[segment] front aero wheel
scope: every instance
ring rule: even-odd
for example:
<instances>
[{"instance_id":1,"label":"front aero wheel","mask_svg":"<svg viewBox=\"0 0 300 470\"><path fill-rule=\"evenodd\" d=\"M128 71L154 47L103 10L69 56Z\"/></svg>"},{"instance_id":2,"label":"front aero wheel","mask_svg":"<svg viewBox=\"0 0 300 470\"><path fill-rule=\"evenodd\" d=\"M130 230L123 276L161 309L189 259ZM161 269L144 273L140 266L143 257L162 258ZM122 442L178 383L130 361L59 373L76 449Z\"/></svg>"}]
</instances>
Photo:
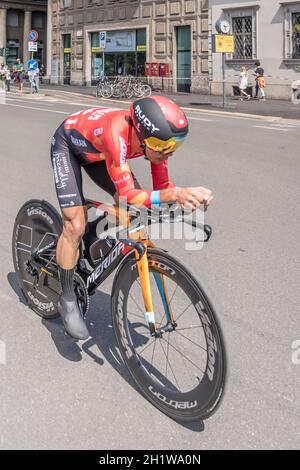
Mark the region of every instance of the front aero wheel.
<instances>
[{"instance_id":1,"label":"front aero wheel","mask_svg":"<svg viewBox=\"0 0 300 470\"><path fill-rule=\"evenodd\" d=\"M226 375L226 358L224 342L213 305L201 286L194 277L180 262L164 252L152 249L148 251L151 289L153 300L156 328L161 334L157 337L151 336L144 315L144 304L134 255L128 258L119 271L114 284L112 302L113 323L121 355L135 381L147 399L161 411L170 417L179 421L190 421L208 418L215 410L220 402L224 392ZM167 292L167 302L173 314L176 323L172 327L167 319L165 298L159 287L162 279Z\"/></svg>"}]
</instances>

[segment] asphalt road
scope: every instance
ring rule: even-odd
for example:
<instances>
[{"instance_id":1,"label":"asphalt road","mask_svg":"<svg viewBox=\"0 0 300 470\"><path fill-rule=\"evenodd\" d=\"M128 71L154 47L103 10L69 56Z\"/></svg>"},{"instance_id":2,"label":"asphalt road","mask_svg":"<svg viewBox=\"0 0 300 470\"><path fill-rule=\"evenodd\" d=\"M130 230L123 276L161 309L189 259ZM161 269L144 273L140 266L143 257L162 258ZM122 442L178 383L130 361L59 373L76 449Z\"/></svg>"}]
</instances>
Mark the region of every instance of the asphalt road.
<instances>
[{"instance_id":1,"label":"asphalt road","mask_svg":"<svg viewBox=\"0 0 300 470\"><path fill-rule=\"evenodd\" d=\"M16 213L25 200L44 197L57 207L49 156L49 142L56 128L69 113L96 105L95 99L58 92L46 97L12 96L0 105L1 206L0 247L1 260L0 277L0 344L2 351L0 369L1 396L0 405L0 449L47 449L250 449L299 448L300 408L299 398L300 376L300 355L291 348L294 341L299 340L300 268L299 240L300 236L299 212L300 200L299 177L300 172L299 147L300 121L261 119L201 112L188 112L190 123L190 138L170 163L172 179L179 185L203 185L213 190L215 199L205 218L214 230L212 240L199 252L186 251L184 241L165 241L160 244L177 254L206 285L218 309L227 344L230 371L226 395L217 413L203 423L181 425L164 416L143 398L135 389L125 367L117 362L112 353L115 343L110 316L110 291L112 278L108 280L92 299L89 320L92 338L85 342L76 342L64 335L60 319L45 323L20 301L11 255L11 236ZM134 171L142 184L149 187L150 179L146 160L140 159L133 162ZM86 195L94 198L110 200L97 190L94 184L84 177Z\"/></svg>"}]
</instances>

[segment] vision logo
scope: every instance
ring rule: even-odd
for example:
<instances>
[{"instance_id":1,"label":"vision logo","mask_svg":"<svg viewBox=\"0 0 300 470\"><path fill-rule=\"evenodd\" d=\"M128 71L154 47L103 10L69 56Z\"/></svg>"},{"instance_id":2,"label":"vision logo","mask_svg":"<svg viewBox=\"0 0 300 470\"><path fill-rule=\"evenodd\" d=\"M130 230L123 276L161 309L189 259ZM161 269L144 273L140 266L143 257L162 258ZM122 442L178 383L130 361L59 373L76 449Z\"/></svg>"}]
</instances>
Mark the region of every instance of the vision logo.
<instances>
[{"instance_id":1,"label":"vision logo","mask_svg":"<svg viewBox=\"0 0 300 470\"><path fill-rule=\"evenodd\" d=\"M6 363L6 345L4 341L0 340L0 365L5 365Z\"/></svg>"}]
</instances>

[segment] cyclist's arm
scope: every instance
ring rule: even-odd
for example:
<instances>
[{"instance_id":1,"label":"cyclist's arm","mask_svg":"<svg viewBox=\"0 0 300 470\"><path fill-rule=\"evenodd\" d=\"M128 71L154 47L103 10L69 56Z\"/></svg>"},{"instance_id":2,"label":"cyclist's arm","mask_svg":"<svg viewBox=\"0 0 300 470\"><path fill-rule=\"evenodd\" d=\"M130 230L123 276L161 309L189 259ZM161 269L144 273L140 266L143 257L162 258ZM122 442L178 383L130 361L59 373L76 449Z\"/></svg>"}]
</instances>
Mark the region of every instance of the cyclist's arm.
<instances>
[{"instance_id":1,"label":"cyclist's arm","mask_svg":"<svg viewBox=\"0 0 300 470\"><path fill-rule=\"evenodd\" d=\"M119 165L116 162L110 155L106 155L106 164L108 172L116 188L116 190L120 198L125 199L127 203L137 206L142 206L151 207L151 195L152 191L148 190L140 189L135 188L134 182L130 168L127 162L125 164Z\"/></svg>"},{"instance_id":2,"label":"cyclist's arm","mask_svg":"<svg viewBox=\"0 0 300 470\"><path fill-rule=\"evenodd\" d=\"M151 163L151 169L153 185L154 190L162 190L167 188L171 188L175 187L174 183L170 180L168 170L168 161L166 160L164 161L163 161L159 164L155 164Z\"/></svg>"},{"instance_id":3,"label":"cyclist's arm","mask_svg":"<svg viewBox=\"0 0 300 470\"><path fill-rule=\"evenodd\" d=\"M168 204L176 203L180 205L181 207L189 209L194 209L202 203L206 209L213 198L210 191L203 187L187 188L175 187L174 183L169 179L168 170L168 159L158 164L151 164L151 170L152 174L154 191L152 192L150 197L152 204L158 205L164 203L170 203Z\"/></svg>"}]
</instances>

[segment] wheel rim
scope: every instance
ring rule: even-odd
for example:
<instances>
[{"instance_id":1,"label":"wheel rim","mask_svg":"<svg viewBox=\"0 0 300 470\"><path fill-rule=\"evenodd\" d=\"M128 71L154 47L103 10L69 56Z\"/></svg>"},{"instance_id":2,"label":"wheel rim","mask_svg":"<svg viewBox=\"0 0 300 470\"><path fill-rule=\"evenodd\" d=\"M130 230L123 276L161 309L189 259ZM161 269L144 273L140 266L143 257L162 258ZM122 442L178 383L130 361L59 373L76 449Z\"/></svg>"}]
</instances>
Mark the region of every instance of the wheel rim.
<instances>
[{"instance_id":1,"label":"wheel rim","mask_svg":"<svg viewBox=\"0 0 300 470\"><path fill-rule=\"evenodd\" d=\"M181 345L173 347L169 345L167 335L162 340L153 339L147 331L142 313L143 307L143 301L139 297L130 303L132 288L137 278L136 266L133 260L132 265L120 283L119 298L116 306L117 316L115 324L116 332L123 357L131 373L149 400L162 411L169 415L181 419L197 419L207 417L214 412L221 400L224 391L226 372L225 350L219 327L210 303L201 289L193 282L192 278L186 277L183 284L184 273L178 265L170 263L167 268L174 266L176 283L185 291L195 307L199 324L186 326L182 322L185 313L179 319L180 312L174 313L178 323L177 331L173 332L169 335L175 337L177 342L181 341L187 332L187 328L198 326L201 322L205 336L205 344L203 339L199 341L201 334L193 348L201 346L204 353L202 361L193 351L192 362L186 353L191 352L192 337L188 338L188 347L184 351L184 360L175 357L174 350L178 355L178 350L182 349ZM168 348L172 351L173 357L166 368L166 361L162 362L159 357L154 364L155 351L153 354L155 341L163 341L159 346L162 358L166 357ZM176 294L171 294L176 305L184 300L178 288ZM164 258L152 258L158 272L157 267ZM180 378L174 369L180 364ZM157 321L157 310L154 298L154 307ZM169 277L163 269L159 273ZM209 328L207 319L210 319ZM188 361L189 368L185 367ZM151 259L149 262L151 272ZM122 320L123 326L119 328ZM158 326L162 320L158 320Z\"/></svg>"}]
</instances>

